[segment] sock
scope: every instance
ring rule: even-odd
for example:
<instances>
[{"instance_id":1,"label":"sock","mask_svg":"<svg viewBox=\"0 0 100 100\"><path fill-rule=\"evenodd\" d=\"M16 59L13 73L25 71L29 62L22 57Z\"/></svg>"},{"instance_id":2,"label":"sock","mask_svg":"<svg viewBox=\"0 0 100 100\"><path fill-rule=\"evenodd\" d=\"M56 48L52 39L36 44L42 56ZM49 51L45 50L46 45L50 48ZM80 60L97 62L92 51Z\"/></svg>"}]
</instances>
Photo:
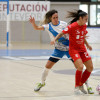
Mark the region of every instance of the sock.
<instances>
[{"instance_id":1,"label":"sock","mask_svg":"<svg viewBox=\"0 0 100 100\"><path fill-rule=\"evenodd\" d=\"M81 82L82 71L76 70L75 81L75 87L76 87L80 86Z\"/></svg>"},{"instance_id":2,"label":"sock","mask_svg":"<svg viewBox=\"0 0 100 100\"><path fill-rule=\"evenodd\" d=\"M86 87L89 88L90 87L88 81L88 79L85 83Z\"/></svg>"},{"instance_id":3,"label":"sock","mask_svg":"<svg viewBox=\"0 0 100 100\"><path fill-rule=\"evenodd\" d=\"M81 82L83 84L86 82L89 77L91 73L92 72L90 72L86 70L85 70L82 75Z\"/></svg>"},{"instance_id":4,"label":"sock","mask_svg":"<svg viewBox=\"0 0 100 100\"><path fill-rule=\"evenodd\" d=\"M89 88L90 86L88 80L85 82L86 87ZM84 67L83 70L83 72L87 69Z\"/></svg>"},{"instance_id":5,"label":"sock","mask_svg":"<svg viewBox=\"0 0 100 100\"><path fill-rule=\"evenodd\" d=\"M45 67L42 73L41 82L41 84L44 84L47 76L50 69L46 68Z\"/></svg>"}]
</instances>

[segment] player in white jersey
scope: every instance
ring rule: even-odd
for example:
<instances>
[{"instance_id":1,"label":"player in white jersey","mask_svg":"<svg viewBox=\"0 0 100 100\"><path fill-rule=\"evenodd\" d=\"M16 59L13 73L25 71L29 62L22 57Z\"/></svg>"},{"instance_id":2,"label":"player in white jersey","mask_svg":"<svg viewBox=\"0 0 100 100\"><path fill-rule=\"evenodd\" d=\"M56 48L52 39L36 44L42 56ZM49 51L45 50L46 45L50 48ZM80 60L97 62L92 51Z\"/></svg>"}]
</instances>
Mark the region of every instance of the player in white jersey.
<instances>
[{"instance_id":1,"label":"player in white jersey","mask_svg":"<svg viewBox=\"0 0 100 100\"><path fill-rule=\"evenodd\" d=\"M35 86L34 91L39 91L44 85L45 87L45 81L49 71L53 66L56 62L57 62L65 55L72 61L73 61L70 57L68 49L69 49L69 36L67 35L65 35L59 39L55 44L55 48L53 53L48 60L46 65L45 66L44 70L43 71L40 83L38 83L36 87ZM52 41L58 34L58 33L62 32L63 29L67 27L67 23L63 21L59 21L58 18L58 11L54 10L51 10L49 11L45 14L45 18L44 23L42 26L38 26L35 24L35 20L33 16L33 19L30 15L30 22L36 31L37 30L44 30L48 31L49 34ZM89 90L88 90L90 94L93 93L91 89L89 86L87 87L90 88Z\"/></svg>"}]
</instances>

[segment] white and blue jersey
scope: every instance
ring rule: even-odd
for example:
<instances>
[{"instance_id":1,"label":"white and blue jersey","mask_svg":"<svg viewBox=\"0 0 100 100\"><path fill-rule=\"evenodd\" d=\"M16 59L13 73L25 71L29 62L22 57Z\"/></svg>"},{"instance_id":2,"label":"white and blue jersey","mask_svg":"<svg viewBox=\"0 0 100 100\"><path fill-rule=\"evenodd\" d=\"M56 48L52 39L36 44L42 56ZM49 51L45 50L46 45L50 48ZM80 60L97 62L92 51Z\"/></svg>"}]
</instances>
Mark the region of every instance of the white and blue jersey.
<instances>
[{"instance_id":1,"label":"white and blue jersey","mask_svg":"<svg viewBox=\"0 0 100 100\"><path fill-rule=\"evenodd\" d=\"M59 33L63 32L61 31L63 30L67 27L67 23L63 21L59 21L59 24L57 25L53 25L51 22L48 24L43 25L44 28L49 34L51 41L55 39L53 38L56 37ZM55 44L55 48L62 51L68 51L69 47L69 35L67 34L65 35L59 39L58 40Z\"/></svg>"},{"instance_id":2,"label":"white and blue jersey","mask_svg":"<svg viewBox=\"0 0 100 100\"><path fill-rule=\"evenodd\" d=\"M69 59L70 57L68 49L69 51L69 36L70 35L66 34L64 36L59 39L58 40L55 44L55 49L53 54L51 55L56 58L62 58L65 54ZM49 34L51 41L54 40L54 36L55 38L59 33L63 32L61 31L63 30L67 27L67 23L63 21L59 21L59 24L58 25L54 25L50 22L49 24L42 25L44 28Z\"/></svg>"}]
</instances>

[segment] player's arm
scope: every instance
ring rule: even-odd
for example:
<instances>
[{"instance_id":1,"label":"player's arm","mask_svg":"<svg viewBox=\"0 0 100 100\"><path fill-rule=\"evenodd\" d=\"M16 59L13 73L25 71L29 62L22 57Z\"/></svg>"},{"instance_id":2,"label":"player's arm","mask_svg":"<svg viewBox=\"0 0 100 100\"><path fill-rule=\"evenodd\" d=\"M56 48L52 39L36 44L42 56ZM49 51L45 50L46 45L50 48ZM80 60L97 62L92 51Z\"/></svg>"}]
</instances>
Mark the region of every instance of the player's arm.
<instances>
[{"instance_id":1,"label":"player's arm","mask_svg":"<svg viewBox=\"0 0 100 100\"><path fill-rule=\"evenodd\" d=\"M92 50L92 48L88 43L86 39L87 38L84 38L84 42L86 46L89 50Z\"/></svg>"},{"instance_id":2,"label":"player's arm","mask_svg":"<svg viewBox=\"0 0 100 100\"><path fill-rule=\"evenodd\" d=\"M51 45L55 44L55 40L56 41L65 34L62 32L60 33L55 37L53 41L50 42Z\"/></svg>"},{"instance_id":3,"label":"player's arm","mask_svg":"<svg viewBox=\"0 0 100 100\"><path fill-rule=\"evenodd\" d=\"M54 38L54 41L51 41L50 43L51 45L55 44L55 41L56 41L65 34L69 34L71 30L69 29L71 29L69 25L68 27L67 27L60 33Z\"/></svg>"},{"instance_id":4,"label":"player's arm","mask_svg":"<svg viewBox=\"0 0 100 100\"><path fill-rule=\"evenodd\" d=\"M33 19L31 15L29 19L29 20L35 30L44 30L44 27L42 26L38 26L35 24L35 20L33 16Z\"/></svg>"}]
</instances>

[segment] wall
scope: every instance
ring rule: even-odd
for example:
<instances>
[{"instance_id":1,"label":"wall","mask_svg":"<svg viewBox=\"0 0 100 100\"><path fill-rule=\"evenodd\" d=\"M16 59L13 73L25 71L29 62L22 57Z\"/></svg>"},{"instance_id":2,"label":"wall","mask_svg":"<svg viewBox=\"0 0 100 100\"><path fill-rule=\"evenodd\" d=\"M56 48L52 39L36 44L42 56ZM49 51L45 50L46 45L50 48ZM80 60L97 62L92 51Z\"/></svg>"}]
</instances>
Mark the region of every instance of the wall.
<instances>
[{"instance_id":1,"label":"wall","mask_svg":"<svg viewBox=\"0 0 100 100\"><path fill-rule=\"evenodd\" d=\"M100 28L99 27L97 28L87 28L88 32L87 36L89 36L87 40L89 43L100 43Z\"/></svg>"},{"instance_id":2,"label":"wall","mask_svg":"<svg viewBox=\"0 0 100 100\"><path fill-rule=\"evenodd\" d=\"M11 41L16 42L36 42L45 43L49 43L50 41L48 33L44 31L38 31L34 30L32 26L29 22L30 21L24 22L19 22L15 21L13 22L12 20L11 25L10 34L11 38L10 36ZM68 11L75 9L78 9L79 7L79 2L75 3L77 2L63 2L65 3L61 2L60 3L58 2L52 2L51 5L51 9L55 9L58 10L59 16L59 20L63 20L64 21L69 22L69 19L66 19L67 10ZM37 26L39 23L40 22L36 22Z\"/></svg>"},{"instance_id":3,"label":"wall","mask_svg":"<svg viewBox=\"0 0 100 100\"><path fill-rule=\"evenodd\" d=\"M32 26L29 22L30 21L11 21L10 32L10 41L13 42L34 42L45 43L49 43L50 41L50 39L48 33L45 31L40 31L34 30ZM67 11L70 11L74 9L78 9L79 7L79 3L77 2L78 3L74 2L63 2L65 3L61 2L60 3L58 2L52 2L51 5L51 9L57 9L58 11L59 16L59 20L62 20L68 22L70 21L70 19L66 19ZM87 28L88 32L89 38L87 39L89 43L100 43L100 28ZM4 43L5 42L6 44L6 22L0 21L0 43ZM40 22L36 22L37 26L39 23ZM4 34L1 34L2 33Z\"/></svg>"}]
</instances>

